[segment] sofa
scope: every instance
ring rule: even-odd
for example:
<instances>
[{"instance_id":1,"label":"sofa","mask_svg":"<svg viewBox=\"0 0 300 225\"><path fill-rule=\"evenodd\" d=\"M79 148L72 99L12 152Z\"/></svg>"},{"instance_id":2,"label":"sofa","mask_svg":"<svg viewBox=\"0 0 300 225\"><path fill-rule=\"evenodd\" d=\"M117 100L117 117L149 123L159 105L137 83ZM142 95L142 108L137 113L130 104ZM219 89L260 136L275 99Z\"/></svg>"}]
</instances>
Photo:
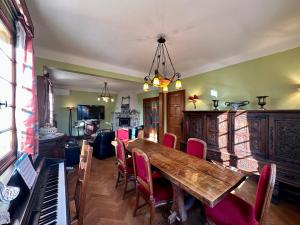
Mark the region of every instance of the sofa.
<instances>
[{"instance_id":1,"label":"sofa","mask_svg":"<svg viewBox=\"0 0 300 225\"><path fill-rule=\"evenodd\" d=\"M113 131L99 131L93 143L91 143L91 145L93 148L93 154L96 158L101 159L107 158L115 155L115 149L113 145L111 143L115 138L115 132Z\"/></svg>"}]
</instances>

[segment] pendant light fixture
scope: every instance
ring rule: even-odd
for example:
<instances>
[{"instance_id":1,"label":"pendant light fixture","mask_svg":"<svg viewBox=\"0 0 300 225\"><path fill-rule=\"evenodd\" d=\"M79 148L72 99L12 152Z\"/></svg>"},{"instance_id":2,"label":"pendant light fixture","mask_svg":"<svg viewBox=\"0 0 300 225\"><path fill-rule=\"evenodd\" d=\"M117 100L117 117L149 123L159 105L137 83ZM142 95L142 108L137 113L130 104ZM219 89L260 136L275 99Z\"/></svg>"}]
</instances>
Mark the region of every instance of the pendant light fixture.
<instances>
[{"instance_id":1,"label":"pendant light fixture","mask_svg":"<svg viewBox=\"0 0 300 225\"><path fill-rule=\"evenodd\" d=\"M109 90L107 86L107 81L106 83L105 81L104 86L101 93L98 97L97 100L100 101L102 100L107 103L107 102L112 101L110 102L114 102L114 99L110 94Z\"/></svg>"},{"instance_id":2,"label":"pendant light fixture","mask_svg":"<svg viewBox=\"0 0 300 225\"><path fill-rule=\"evenodd\" d=\"M149 91L149 86L153 86L155 87L162 88L162 89L164 93L168 92L169 86L171 83L175 81L175 87L176 89L180 89L182 88L182 84L180 78L181 77L180 73L176 72L172 61L165 43L167 41L166 40L164 35L160 35L157 41L158 43L156 51L150 68L149 72L147 76L145 76L144 81L143 90L145 91ZM154 69L154 77L151 77L151 73L153 72Z\"/></svg>"}]
</instances>

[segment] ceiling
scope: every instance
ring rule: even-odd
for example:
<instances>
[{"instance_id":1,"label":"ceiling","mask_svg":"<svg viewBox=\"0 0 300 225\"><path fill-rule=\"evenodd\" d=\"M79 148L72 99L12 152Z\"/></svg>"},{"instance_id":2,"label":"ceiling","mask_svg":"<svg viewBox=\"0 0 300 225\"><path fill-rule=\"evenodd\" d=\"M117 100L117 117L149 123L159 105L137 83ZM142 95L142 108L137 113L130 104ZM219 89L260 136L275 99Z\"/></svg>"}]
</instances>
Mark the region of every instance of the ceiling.
<instances>
[{"instance_id":1,"label":"ceiling","mask_svg":"<svg viewBox=\"0 0 300 225\"><path fill-rule=\"evenodd\" d=\"M186 76L193 75L262 56L300 46L300 0L184 0L162 0L158 1L148 0L53 0L49 1L33 0L26 0L35 28L35 48L38 56L130 75L135 76L143 76L148 72L156 46L156 38L158 34L165 33L167 40L167 45L177 71Z\"/></svg>"},{"instance_id":2,"label":"ceiling","mask_svg":"<svg viewBox=\"0 0 300 225\"><path fill-rule=\"evenodd\" d=\"M53 68L48 68L51 78L51 79L54 84L55 88L62 89L82 91L95 92L100 93L104 86L104 82L107 82L110 93L118 93L125 92L129 90L137 93L142 91L142 87L141 83L134 82L103 77L77 73L60 70Z\"/></svg>"}]
</instances>

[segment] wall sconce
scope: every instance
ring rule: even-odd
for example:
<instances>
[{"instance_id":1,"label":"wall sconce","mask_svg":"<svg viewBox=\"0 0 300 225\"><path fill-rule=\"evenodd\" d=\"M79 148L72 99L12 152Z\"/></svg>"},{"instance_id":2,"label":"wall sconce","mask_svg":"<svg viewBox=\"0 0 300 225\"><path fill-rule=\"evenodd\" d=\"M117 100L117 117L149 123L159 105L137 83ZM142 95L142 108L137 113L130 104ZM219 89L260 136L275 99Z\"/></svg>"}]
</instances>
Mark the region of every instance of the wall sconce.
<instances>
[{"instance_id":1,"label":"wall sconce","mask_svg":"<svg viewBox=\"0 0 300 225\"><path fill-rule=\"evenodd\" d=\"M199 99L200 98L196 95L192 95L194 96L189 96L188 99L191 103L192 101L194 105L194 109L196 109L196 103Z\"/></svg>"}]
</instances>

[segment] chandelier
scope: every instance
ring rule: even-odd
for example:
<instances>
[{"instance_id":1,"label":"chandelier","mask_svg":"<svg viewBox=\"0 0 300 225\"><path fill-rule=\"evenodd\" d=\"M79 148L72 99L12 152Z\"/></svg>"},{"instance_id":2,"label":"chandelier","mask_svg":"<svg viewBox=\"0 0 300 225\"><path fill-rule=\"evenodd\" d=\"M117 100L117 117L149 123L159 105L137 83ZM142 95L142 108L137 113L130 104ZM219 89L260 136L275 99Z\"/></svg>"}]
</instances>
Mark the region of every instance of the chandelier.
<instances>
[{"instance_id":1,"label":"chandelier","mask_svg":"<svg viewBox=\"0 0 300 225\"><path fill-rule=\"evenodd\" d=\"M110 99L111 102L114 102L114 98L111 96L107 86L107 81L106 83L105 81L104 86L101 92L102 93L98 96L97 100L100 101L101 101L101 99L105 102L107 103Z\"/></svg>"},{"instance_id":2,"label":"chandelier","mask_svg":"<svg viewBox=\"0 0 300 225\"><path fill-rule=\"evenodd\" d=\"M144 77L144 81L143 90L145 91L149 91L149 86L153 86L155 87L162 88L163 92L168 92L168 88L171 83L175 81L175 87L176 89L180 89L182 88L182 84L180 78L180 73L176 72L165 43L166 41L165 37L162 35L157 39L158 44L148 75ZM154 77L151 78L151 74L154 69Z\"/></svg>"}]
</instances>

